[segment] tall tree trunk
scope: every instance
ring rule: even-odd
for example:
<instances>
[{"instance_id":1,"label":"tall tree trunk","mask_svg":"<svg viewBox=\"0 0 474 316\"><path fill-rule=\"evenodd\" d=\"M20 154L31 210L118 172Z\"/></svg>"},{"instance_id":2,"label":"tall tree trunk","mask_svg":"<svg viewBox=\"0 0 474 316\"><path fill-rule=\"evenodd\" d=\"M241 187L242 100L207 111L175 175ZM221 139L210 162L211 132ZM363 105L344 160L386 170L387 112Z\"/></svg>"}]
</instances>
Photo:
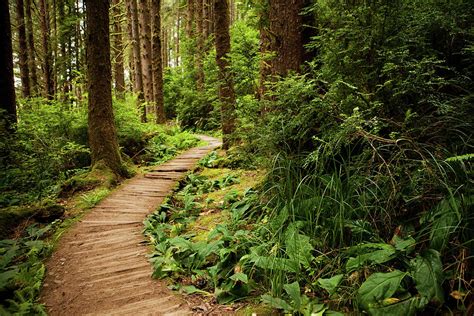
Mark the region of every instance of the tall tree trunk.
<instances>
[{"instance_id":1,"label":"tall tree trunk","mask_svg":"<svg viewBox=\"0 0 474 316\"><path fill-rule=\"evenodd\" d=\"M169 60L168 55L169 57L168 50L168 34L166 29L163 29L162 33L162 37L163 41L162 42L162 55L163 67L164 69L168 67L169 67Z\"/></svg>"},{"instance_id":2,"label":"tall tree trunk","mask_svg":"<svg viewBox=\"0 0 474 316\"><path fill-rule=\"evenodd\" d=\"M177 9L176 15L177 13L176 22L176 28L175 47L175 66L178 67L180 62L180 32L181 20L180 22L181 17L181 13L179 1L178 0L176 11Z\"/></svg>"},{"instance_id":3,"label":"tall tree trunk","mask_svg":"<svg viewBox=\"0 0 474 316\"><path fill-rule=\"evenodd\" d=\"M43 70L44 78L45 96L50 100L52 100L54 96L54 86L52 68L52 56L50 44L50 29L49 12L48 5L46 0L40 0L40 11L42 40L43 52Z\"/></svg>"},{"instance_id":4,"label":"tall tree trunk","mask_svg":"<svg viewBox=\"0 0 474 316\"><path fill-rule=\"evenodd\" d=\"M304 59L303 18L301 12L305 4L305 0L274 0L270 1L269 12L269 31L273 37L270 42L270 51L275 52L276 56L271 61L272 75L286 75L290 70L299 71Z\"/></svg>"},{"instance_id":5,"label":"tall tree trunk","mask_svg":"<svg viewBox=\"0 0 474 316\"><path fill-rule=\"evenodd\" d=\"M116 93L118 97L123 98L124 97L125 85L124 64L123 51L124 50L122 38L122 33L121 18L122 14L121 5L119 0L113 0L112 3L113 32L113 36L114 62L114 75L115 87Z\"/></svg>"},{"instance_id":6,"label":"tall tree trunk","mask_svg":"<svg viewBox=\"0 0 474 316\"><path fill-rule=\"evenodd\" d=\"M151 25L150 12L148 2L148 0L139 0L139 19L140 41L141 46L142 66L143 82L145 98L146 102L153 102L152 60L151 33Z\"/></svg>"},{"instance_id":7,"label":"tall tree trunk","mask_svg":"<svg viewBox=\"0 0 474 316\"><path fill-rule=\"evenodd\" d=\"M112 81L110 54L109 21L109 10L110 0L87 0L86 10L87 24L87 35L86 39L87 57L87 68L89 97L88 110L88 132L93 166L100 162L104 163L107 166L115 173L119 175L124 175L124 169L120 156L112 106L111 79Z\"/></svg>"},{"instance_id":8,"label":"tall tree trunk","mask_svg":"<svg viewBox=\"0 0 474 316\"><path fill-rule=\"evenodd\" d=\"M133 23L132 24L133 39L133 43L135 66L135 78L136 80L135 91L138 95L138 101L142 109L142 122L146 122L147 119L146 106L144 103L144 91L143 78L142 65L141 52L140 37L138 23L138 13L137 0L129 0L130 10L131 10Z\"/></svg>"},{"instance_id":9,"label":"tall tree trunk","mask_svg":"<svg viewBox=\"0 0 474 316\"><path fill-rule=\"evenodd\" d=\"M32 17L31 6L31 2L35 0L25 0L26 24L27 37L28 57L29 71L31 76L30 81L30 87L32 95L37 95L38 91L38 81L36 65L36 56L34 36Z\"/></svg>"},{"instance_id":10,"label":"tall tree trunk","mask_svg":"<svg viewBox=\"0 0 474 316\"><path fill-rule=\"evenodd\" d=\"M0 31L0 56L0 109L5 111L1 118L4 122L7 131L11 131L17 120L16 111L16 100L14 84L13 65L13 60L12 39L9 8L8 1L0 1Z\"/></svg>"},{"instance_id":11,"label":"tall tree trunk","mask_svg":"<svg viewBox=\"0 0 474 316\"><path fill-rule=\"evenodd\" d=\"M19 51L19 58L20 74L22 86L22 94L24 98L28 98L31 94L29 78L30 77L29 72L27 39L26 38L25 13L24 15L24 4L23 0L16 0L17 18L18 29Z\"/></svg>"},{"instance_id":12,"label":"tall tree trunk","mask_svg":"<svg viewBox=\"0 0 474 316\"><path fill-rule=\"evenodd\" d=\"M210 17L210 0L203 0L203 32L204 40L207 40L210 34L211 27L210 22L211 24Z\"/></svg>"},{"instance_id":13,"label":"tall tree trunk","mask_svg":"<svg viewBox=\"0 0 474 316\"><path fill-rule=\"evenodd\" d=\"M219 68L219 96L221 104L221 117L223 137L223 148L227 149L231 146L232 135L235 129L235 96L233 78L232 72L229 68L230 64L228 56L230 52L229 16L229 7L228 0L215 0L214 6L215 10L216 36L215 40L216 52L216 61Z\"/></svg>"},{"instance_id":14,"label":"tall tree trunk","mask_svg":"<svg viewBox=\"0 0 474 316\"><path fill-rule=\"evenodd\" d=\"M127 27L128 40L129 52L129 56L128 63L129 61L130 85L130 91L135 91L136 84L136 80L135 59L136 59L134 47L133 23L133 17L131 9L130 0L128 0L126 4L127 22L128 20Z\"/></svg>"},{"instance_id":15,"label":"tall tree trunk","mask_svg":"<svg viewBox=\"0 0 474 316\"><path fill-rule=\"evenodd\" d=\"M162 59L161 30L161 0L151 0L152 7L153 29L152 41L153 53L153 73L154 95L155 105L156 123L164 123L166 119L165 114L164 107L163 84L163 63Z\"/></svg>"},{"instance_id":16,"label":"tall tree trunk","mask_svg":"<svg viewBox=\"0 0 474 316\"><path fill-rule=\"evenodd\" d=\"M187 14L186 33L189 39L193 38L194 34L194 28L193 28L195 12L195 0L188 0L187 3Z\"/></svg>"},{"instance_id":17,"label":"tall tree trunk","mask_svg":"<svg viewBox=\"0 0 474 316\"><path fill-rule=\"evenodd\" d=\"M195 0L195 7L196 29L197 45L197 49L195 61L196 61L197 83L197 87L198 91L202 91L204 88L204 79L203 60L204 56L203 55L204 46L203 27L203 0Z\"/></svg>"},{"instance_id":18,"label":"tall tree trunk","mask_svg":"<svg viewBox=\"0 0 474 316\"><path fill-rule=\"evenodd\" d=\"M52 14L47 14L51 18L52 15L52 36L50 36L51 61L52 69L53 93L53 98L58 90L59 82L58 77L60 73L58 66L58 39L57 16L57 0L52 0Z\"/></svg>"},{"instance_id":19,"label":"tall tree trunk","mask_svg":"<svg viewBox=\"0 0 474 316\"><path fill-rule=\"evenodd\" d=\"M260 28L260 50L263 55L273 54L272 57L262 60L260 67L260 81L259 94L262 98L265 93L265 82L269 80L271 76L284 76L290 71L299 71L306 57L304 47L308 40L308 35L304 29L304 16L300 13L308 2L307 0L273 0L269 2L267 11L262 13L262 20L266 21L267 25Z\"/></svg>"}]
</instances>

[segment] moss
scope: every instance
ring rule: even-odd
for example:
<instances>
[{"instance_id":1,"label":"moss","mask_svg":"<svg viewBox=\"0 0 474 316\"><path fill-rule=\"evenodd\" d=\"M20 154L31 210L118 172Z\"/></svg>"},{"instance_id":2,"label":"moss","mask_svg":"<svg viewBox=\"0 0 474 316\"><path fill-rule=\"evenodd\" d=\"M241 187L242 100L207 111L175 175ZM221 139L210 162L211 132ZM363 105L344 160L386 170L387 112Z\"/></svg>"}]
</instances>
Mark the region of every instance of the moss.
<instances>
[{"instance_id":1,"label":"moss","mask_svg":"<svg viewBox=\"0 0 474 316\"><path fill-rule=\"evenodd\" d=\"M6 208L0 210L0 239L8 238L15 231L17 227L21 226L21 223L27 221L32 220L45 223L50 222L63 216L65 212L65 207L51 200L46 200L35 205L23 206L14 206Z\"/></svg>"},{"instance_id":2,"label":"moss","mask_svg":"<svg viewBox=\"0 0 474 316\"><path fill-rule=\"evenodd\" d=\"M249 305L239 310L234 314L237 316L249 316L253 315L262 316L266 316L281 315L278 311L266 306L258 305Z\"/></svg>"},{"instance_id":3,"label":"moss","mask_svg":"<svg viewBox=\"0 0 474 316\"><path fill-rule=\"evenodd\" d=\"M188 225L188 230L194 233L195 235L192 240L195 242L203 241L207 241L209 233L220 223L227 222L229 217L229 213L225 211L217 211L215 212L206 214L202 214L198 217L196 221Z\"/></svg>"},{"instance_id":4,"label":"moss","mask_svg":"<svg viewBox=\"0 0 474 316\"><path fill-rule=\"evenodd\" d=\"M115 186L119 182L117 177L104 163L98 162L89 172L75 176L66 181L61 187L60 197L67 197L71 196L75 193L80 192L89 191L100 186L111 188Z\"/></svg>"}]
</instances>

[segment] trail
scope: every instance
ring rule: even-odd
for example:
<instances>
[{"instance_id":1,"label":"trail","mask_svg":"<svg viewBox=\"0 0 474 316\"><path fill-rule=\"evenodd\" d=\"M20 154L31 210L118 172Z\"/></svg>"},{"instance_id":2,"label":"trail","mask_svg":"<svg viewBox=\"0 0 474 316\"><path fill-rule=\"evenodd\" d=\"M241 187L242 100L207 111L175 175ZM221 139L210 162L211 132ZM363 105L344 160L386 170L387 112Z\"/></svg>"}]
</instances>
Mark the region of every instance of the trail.
<instances>
[{"instance_id":1,"label":"trail","mask_svg":"<svg viewBox=\"0 0 474 316\"><path fill-rule=\"evenodd\" d=\"M198 160L221 144L218 139L200 135L201 139L208 142L208 146L194 148L180 155L174 159L155 168L150 172L127 181L95 207L62 238L57 249L47 263L47 273L40 299L45 304L50 315L184 315L191 314L191 310L184 300L170 291L162 282L151 278L152 269L146 257L147 247L142 234L143 221L147 215L154 211L171 191L177 182L186 172L194 167Z\"/></svg>"}]
</instances>

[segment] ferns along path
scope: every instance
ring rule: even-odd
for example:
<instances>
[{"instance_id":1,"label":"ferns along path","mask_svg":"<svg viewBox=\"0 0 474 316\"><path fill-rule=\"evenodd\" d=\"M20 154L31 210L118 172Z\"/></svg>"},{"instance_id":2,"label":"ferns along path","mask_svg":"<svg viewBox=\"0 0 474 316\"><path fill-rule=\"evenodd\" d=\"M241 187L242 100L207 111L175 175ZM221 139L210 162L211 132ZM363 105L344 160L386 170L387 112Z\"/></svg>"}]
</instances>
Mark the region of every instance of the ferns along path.
<instances>
[{"instance_id":1,"label":"ferns along path","mask_svg":"<svg viewBox=\"0 0 474 316\"><path fill-rule=\"evenodd\" d=\"M190 314L190 310L184 301L177 297L160 282L151 278L151 268L146 258L147 250L142 234L144 218L155 209L171 191L179 179L196 164L198 160L221 144L219 140L205 136L199 136L209 145L191 149L172 160L155 168L145 175L138 176L128 181L98 205L62 238L57 250L47 264L48 272L40 299L46 306L50 315L85 315L89 314L100 315L183 315Z\"/></svg>"}]
</instances>

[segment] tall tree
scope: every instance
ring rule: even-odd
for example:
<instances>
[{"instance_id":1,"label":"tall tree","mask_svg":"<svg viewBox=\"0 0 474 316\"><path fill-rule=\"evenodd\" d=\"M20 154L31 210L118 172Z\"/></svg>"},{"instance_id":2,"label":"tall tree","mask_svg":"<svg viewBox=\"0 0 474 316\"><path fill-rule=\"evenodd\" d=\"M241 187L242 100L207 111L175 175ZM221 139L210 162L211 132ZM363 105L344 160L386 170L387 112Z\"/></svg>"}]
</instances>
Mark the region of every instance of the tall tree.
<instances>
[{"instance_id":1,"label":"tall tree","mask_svg":"<svg viewBox=\"0 0 474 316\"><path fill-rule=\"evenodd\" d=\"M13 67L13 60L12 39L9 8L8 1L0 1L0 30L2 30L0 33L0 110L4 110L6 114L2 114L7 130L11 130L12 126L17 121L16 112L16 100L14 84Z\"/></svg>"},{"instance_id":2,"label":"tall tree","mask_svg":"<svg viewBox=\"0 0 474 316\"><path fill-rule=\"evenodd\" d=\"M28 51L26 33L25 16L24 12L25 12L24 4L23 0L16 0L17 23L18 31L19 53L19 57L20 75L22 86L22 94L25 99L31 95L30 84L29 66L28 62L29 60L28 55Z\"/></svg>"},{"instance_id":3,"label":"tall tree","mask_svg":"<svg viewBox=\"0 0 474 316\"><path fill-rule=\"evenodd\" d=\"M122 39L122 27L121 23L122 17L122 12L120 0L113 0L112 3L112 11L111 9L113 24L113 47L114 55L113 53L114 67L114 74L115 88L116 92L119 97L123 97L125 89L124 60L124 47Z\"/></svg>"},{"instance_id":4,"label":"tall tree","mask_svg":"<svg viewBox=\"0 0 474 316\"><path fill-rule=\"evenodd\" d=\"M151 22L149 5L148 0L139 0L139 25L140 35L142 72L145 100L148 102L153 102L152 59L151 34Z\"/></svg>"},{"instance_id":5,"label":"tall tree","mask_svg":"<svg viewBox=\"0 0 474 316\"><path fill-rule=\"evenodd\" d=\"M286 75L289 70L299 71L304 59L304 47L303 16L301 12L305 4L305 0L273 0L269 1L268 16L269 29L270 37L269 50L275 53L275 57L271 59L270 63L271 67L271 71L273 75Z\"/></svg>"},{"instance_id":6,"label":"tall tree","mask_svg":"<svg viewBox=\"0 0 474 316\"><path fill-rule=\"evenodd\" d=\"M162 59L161 26L161 0L151 0L152 9L153 27L152 43L153 49L153 72L154 96L155 104L156 122L161 123L165 122L164 100L163 91L163 63Z\"/></svg>"},{"instance_id":7,"label":"tall tree","mask_svg":"<svg viewBox=\"0 0 474 316\"><path fill-rule=\"evenodd\" d=\"M36 56L34 36L32 16L31 2L35 0L25 0L26 27L27 35L28 52L28 56L29 72L31 77L30 80L30 86L31 92L35 96L38 92L38 80L36 64Z\"/></svg>"},{"instance_id":8,"label":"tall tree","mask_svg":"<svg viewBox=\"0 0 474 316\"><path fill-rule=\"evenodd\" d=\"M194 28L193 26L195 18L195 0L187 0L187 14L186 33L188 37L188 38L192 38L194 34Z\"/></svg>"},{"instance_id":9,"label":"tall tree","mask_svg":"<svg viewBox=\"0 0 474 316\"><path fill-rule=\"evenodd\" d=\"M204 49L203 24L203 0L195 0L195 11L196 29L197 45L197 49L195 61L196 62L197 82L197 89L201 92L204 88L204 71L203 67Z\"/></svg>"},{"instance_id":10,"label":"tall tree","mask_svg":"<svg viewBox=\"0 0 474 316\"><path fill-rule=\"evenodd\" d=\"M112 106L112 96L111 85L112 75L111 71L110 48L109 25L109 10L110 0L87 0L86 5L87 31L86 41L87 59L87 71L89 96L88 107L88 127L89 141L93 165L102 162L118 175L124 175L124 169L120 156Z\"/></svg>"},{"instance_id":11,"label":"tall tree","mask_svg":"<svg viewBox=\"0 0 474 316\"><path fill-rule=\"evenodd\" d=\"M41 28L43 52L43 72L44 78L45 96L49 99L53 99L54 95L53 67L52 69L53 57L52 52L50 44L50 31L49 8L47 0L40 0L40 10Z\"/></svg>"},{"instance_id":12,"label":"tall tree","mask_svg":"<svg viewBox=\"0 0 474 316\"><path fill-rule=\"evenodd\" d=\"M132 19L132 26L133 40L132 38L133 51L135 74L135 92L138 96L138 101L142 107L142 122L146 122L147 118L146 111L146 107L143 103L144 99L144 94L143 77L142 66L140 38L138 23L138 11L137 0L128 0L128 7L131 13Z\"/></svg>"},{"instance_id":13,"label":"tall tree","mask_svg":"<svg viewBox=\"0 0 474 316\"><path fill-rule=\"evenodd\" d=\"M215 0L214 6L215 16L215 31L216 61L219 68L219 96L221 104L221 120L223 136L223 148L228 149L231 144L232 136L235 129L235 93L232 73L229 68L230 64L228 53L230 53L230 37L229 30L230 26L229 15L229 5L228 0Z\"/></svg>"}]
</instances>

